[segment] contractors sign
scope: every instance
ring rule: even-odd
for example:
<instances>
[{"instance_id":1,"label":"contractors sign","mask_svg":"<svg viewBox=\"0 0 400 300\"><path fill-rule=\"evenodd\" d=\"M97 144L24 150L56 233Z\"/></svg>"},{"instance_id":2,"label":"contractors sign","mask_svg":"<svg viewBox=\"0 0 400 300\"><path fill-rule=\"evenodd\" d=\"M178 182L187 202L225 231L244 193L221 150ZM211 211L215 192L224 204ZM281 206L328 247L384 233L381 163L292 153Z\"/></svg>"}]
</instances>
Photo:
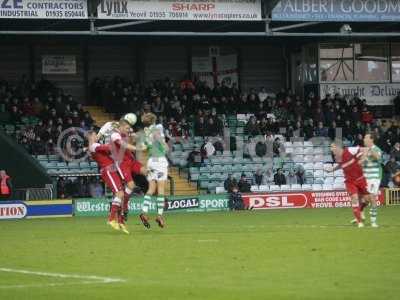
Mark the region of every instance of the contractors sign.
<instances>
[{"instance_id":1,"label":"contractors sign","mask_svg":"<svg viewBox=\"0 0 400 300\"><path fill-rule=\"evenodd\" d=\"M87 10L87 0L61 0L57 1L49 0L0 0L0 18L18 18L25 19L23 18L34 19L88 19Z\"/></svg>"},{"instance_id":2,"label":"contractors sign","mask_svg":"<svg viewBox=\"0 0 400 300\"><path fill-rule=\"evenodd\" d=\"M357 21L362 22L386 21L391 22L396 21L400 21L400 0L281 0L272 11L272 19L282 21L340 21L353 22Z\"/></svg>"},{"instance_id":3,"label":"contractors sign","mask_svg":"<svg viewBox=\"0 0 400 300\"><path fill-rule=\"evenodd\" d=\"M103 19L139 19L144 20L148 19L155 20L184 20L207 21L213 20L228 21L253 21L262 19L261 8L261 0L102 0L97 8L98 18Z\"/></svg>"},{"instance_id":4,"label":"contractors sign","mask_svg":"<svg viewBox=\"0 0 400 300\"><path fill-rule=\"evenodd\" d=\"M251 194L243 195L244 206L253 209L273 209L296 208L332 208L351 207L351 201L350 197L346 191L317 191L313 192L289 193ZM381 191L378 200L378 205L384 205L384 199L383 194Z\"/></svg>"}]
</instances>

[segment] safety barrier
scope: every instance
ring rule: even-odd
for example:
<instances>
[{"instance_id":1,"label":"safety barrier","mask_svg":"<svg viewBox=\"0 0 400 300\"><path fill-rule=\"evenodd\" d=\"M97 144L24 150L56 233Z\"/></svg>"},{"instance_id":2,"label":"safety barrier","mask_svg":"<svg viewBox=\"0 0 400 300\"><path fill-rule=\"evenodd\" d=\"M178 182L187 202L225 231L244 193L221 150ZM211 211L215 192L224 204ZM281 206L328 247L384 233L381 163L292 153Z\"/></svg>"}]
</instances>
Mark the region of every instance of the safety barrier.
<instances>
[{"instance_id":1,"label":"safety barrier","mask_svg":"<svg viewBox=\"0 0 400 300\"><path fill-rule=\"evenodd\" d=\"M386 205L400 205L400 188L387 188L386 190L385 188L385 193Z\"/></svg>"}]
</instances>

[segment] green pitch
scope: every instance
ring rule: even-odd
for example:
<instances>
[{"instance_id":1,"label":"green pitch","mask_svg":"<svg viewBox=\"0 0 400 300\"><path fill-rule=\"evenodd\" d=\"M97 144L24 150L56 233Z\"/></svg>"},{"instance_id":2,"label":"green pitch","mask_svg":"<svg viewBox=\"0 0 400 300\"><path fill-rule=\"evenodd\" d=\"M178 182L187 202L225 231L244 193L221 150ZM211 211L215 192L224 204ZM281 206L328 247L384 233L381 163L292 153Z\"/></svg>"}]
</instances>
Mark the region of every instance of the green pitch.
<instances>
[{"instance_id":1,"label":"green pitch","mask_svg":"<svg viewBox=\"0 0 400 300\"><path fill-rule=\"evenodd\" d=\"M137 217L130 217L131 236L110 230L103 218L81 218L11 221L0 221L0 299L86 299L202 299L292 299L322 300L331 299L375 299L400 299L400 207L379 208L379 229L367 228L360 229L347 225L352 217L350 209L292 210L228 213L188 214L166 214L168 228L161 230L154 225L149 231L139 224Z\"/></svg>"}]
</instances>

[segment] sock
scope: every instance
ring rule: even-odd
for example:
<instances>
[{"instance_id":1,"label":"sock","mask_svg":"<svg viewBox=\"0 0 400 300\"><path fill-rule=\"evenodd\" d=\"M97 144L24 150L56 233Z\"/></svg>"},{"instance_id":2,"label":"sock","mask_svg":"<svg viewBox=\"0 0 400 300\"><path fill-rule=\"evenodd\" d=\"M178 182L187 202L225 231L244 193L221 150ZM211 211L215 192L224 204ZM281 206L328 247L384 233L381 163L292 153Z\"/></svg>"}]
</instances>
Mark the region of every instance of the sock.
<instances>
[{"instance_id":1,"label":"sock","mask_svg":"<svg viewBox=\"0 0 400 300\"><path fill-rule=\"evenodd\" d=\"M122 205L122 212L124 213L128 211L129 209L129 203L130 197L132 193L132 189L131 191L128 187L126 187L124 195L124 197Z\"/></svg>"},{"instance_id":2,"label":"sock","mask_svg":"<svg viewBox=\"0 0 400 300\"><path fill-rule=\"evenodd\" d=\"M161 197L157 197L157 209L158 215L162 215L164 210L164 197L160 196Z\"/></svg>"},{"instance_id":3,"label":"sock","mask_svg":"<svg viewBox=\"0 0 400 300\"><path fill-rule=\"evenodd\" d=\"M117 220L117 217L121 214L119 213L120 209L122 200L120 198L116 197L115 196L111 204L111 208L109 216L109 221Z\"/></svg>"},{"instance_id":4,"label":"sock","mask_svg":"<svg viewBox=\"0 0 400 300\"><path fill-rule=\"evenodd\" d=\"M371 223L376 223L377 217L377 207L371 207L370 210L370 219Z\"/></svg>"},{"instance_id":5,"label":"sock","mask_svg":"<svg viewBox=\"0 0 400 300\"><path fill-rule=\"evenodd\" d=\"M125 224L125 221L122 208L121 207L118 211L118 223L121 224Z\"/></svg>"},{"instance_id":6,"label":"sock","mask_svg":"<svg viewBox=\"0 0 400 300\"><path fill-rule=\"evenodd\" d=\"M357 202L357 204L353 204L352 207L353 213L358 223L362 222L361 221L361 213L360 208L358 204Z\"/></svg>"},{"instance_id":7,"label":"sock","mask_svg":"<svg viewBox=\"0 0 400 300\"><path fill-rule=\"evenodd\" d=\"M368 203L362 202L360 204L360 211L363 211L365 207L369 206L368 205Z\"/></svg>"},{"instance_id":8,"label":"sock","mask_svg":"<svg viewBox=\"0 0 400 300\"><path fill-rule=\"evenodd\" d=\"M142 208L142 212L144 213L148 213L151 202L151 197L150 195L146 195L145 194Z\"/></svg>"}]
</instances>

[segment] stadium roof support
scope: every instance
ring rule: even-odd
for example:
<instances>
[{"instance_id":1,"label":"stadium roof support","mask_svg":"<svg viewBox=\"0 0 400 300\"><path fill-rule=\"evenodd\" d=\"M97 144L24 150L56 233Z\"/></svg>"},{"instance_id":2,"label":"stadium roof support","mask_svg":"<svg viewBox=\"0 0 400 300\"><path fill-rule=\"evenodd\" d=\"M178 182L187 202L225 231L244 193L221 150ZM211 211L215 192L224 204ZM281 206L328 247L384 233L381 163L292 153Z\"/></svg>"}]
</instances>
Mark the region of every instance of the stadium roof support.
<instances>
[{"instance_id":1,"label":"stadium roof support","mask_svg":"<svg viewBox=\"0 0 400 300\"><path fill-rule=\"evenodd\" d=\"M120 28L137 25L151 23L155 21L151 20L144 20L142 21L135 21L122 23L110 25L103 26L97 27L96 26L96 30L107 30L111 29Z\"/></svg>"},{"instance_id":2,"label":"stadium roof support","mask_svg":"<svg viewBox=\"0 0 400 300\"><path fill-rule=\"evenodd\" d=\"M274 32L281 31L291 29L303 27L311 26L322 23L320 22L304 22L306 23L302 23L290 25L285 26L277 27L270 29Z\"/></svg>"},{"instance_id":3,"label":"stadium roof support","mask_svg":"<svg viewBox=\"0 0 400 300\"><path fill-rule=\"evenodd\" d=\"M400 37L400 32L354 32L350 33L330 32L186 32L168 31L162 32L158 31L142 32L135 32L95 31L96 32L88 31L0 31L0 35L81 35L88 36L86 35L99 36L170 36L215 37L279 37L283 36L304 37L383 37Z\"/></svg>"}]
</instances>

